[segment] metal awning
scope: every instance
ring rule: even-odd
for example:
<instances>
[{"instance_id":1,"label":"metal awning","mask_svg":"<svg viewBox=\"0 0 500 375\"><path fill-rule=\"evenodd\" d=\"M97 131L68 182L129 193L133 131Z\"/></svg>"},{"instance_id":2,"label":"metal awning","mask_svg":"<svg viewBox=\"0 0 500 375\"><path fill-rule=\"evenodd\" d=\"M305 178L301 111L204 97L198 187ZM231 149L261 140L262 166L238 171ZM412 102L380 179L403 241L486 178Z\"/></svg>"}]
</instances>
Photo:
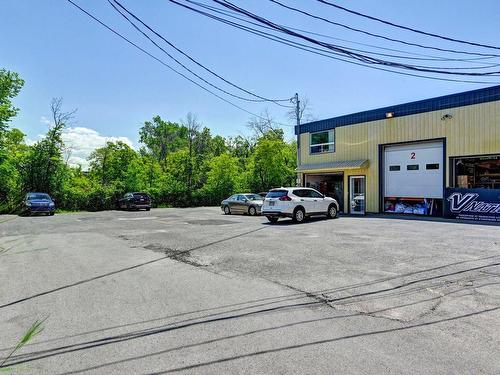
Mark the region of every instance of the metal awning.
<instances>
[{"instance_id":1,"label":"metal awning","mask_svg":"<svg viewBox=\"0 0 500 375\"><path fill-rule=\"evenodd\" d=\"M304 164L299 166L296 170L297 172L312 171L336 170L337 171L348 169L355 169L364 168L368 167L369 162L368 159L361 159L357 160L353 160L337 161L321 163L311 164Z\"/></svg>"}]
</instances>

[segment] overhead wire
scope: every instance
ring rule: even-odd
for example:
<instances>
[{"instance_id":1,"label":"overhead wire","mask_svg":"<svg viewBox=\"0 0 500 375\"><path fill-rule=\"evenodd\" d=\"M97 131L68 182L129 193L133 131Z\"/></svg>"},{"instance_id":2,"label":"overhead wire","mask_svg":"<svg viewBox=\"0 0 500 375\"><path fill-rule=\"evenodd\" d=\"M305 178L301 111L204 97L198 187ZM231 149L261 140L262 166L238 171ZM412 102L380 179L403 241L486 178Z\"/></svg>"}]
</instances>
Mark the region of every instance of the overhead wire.
<instances>
[{"instance_id":1,"label":"overhead wire","mask_svg":"<svg viewBox=\"0 0 500 375\"><path fill-rule=\"evenodd\" d=\"M166 43L171 47L194 63L206 71L220 79L226 83L242 91L259 99L260 100L251 100L254 101L263 101L272 102L276 104L287 108L291 106L284 106L278 102L288 102L290 98L284 99L271 99L258 95L235 84L221 76L195 59L168 40L161 34L155 30L147 24L132 12L129 10L118 1L116 0L108 0L108 1L118 13L122 15L127 21L144 35L147 37L131 20L118 9L113 5L113 3L117 4L119 7L133 18L151 32ZM238 96L238 98L242 98Z\"/></svg>"},{"instance_id":2,"label":"overhead wire","mask_svg":"<svg viewBox=\"0 0 500 375\"><path fill-rule=\"evenodd\" d=\"M449 61L464 62L496 66L496 64L487 64L481 61L495 58L495 56L463 58L449 58L441 56L431 55L421 53L399 50L401 49L389 48L371 44L358 42L346 39L333 37L333 36L289 26L281 25L293 30L312 35L319 36L352 44L360 45L377 49L390 51L415 56L426 57L429 59L420 59L418 60L433 61ZM221 8L192 0L184 0L187 2L198 6L205 9L210 10L216 13L225 15L237 20L264 28L271 29L270 27L264 26L252 21L236 16L240 14L240 13Z\"/></svg>"},{"instance_id":3,"label":"overhead wire","mask_svg":"<svg viewBox=\"0 0 500 375\"><path fill-rule=\"evenodd\" d=\"M192 70L180 61L159 45L143 31L115 6L112 2L108 0L108 3L120 14L138 31L145 37L155 46L168 56L171 59L187 71L205 83L213 88L222 92L225 94L241 100L252 102L263 102L267 100L263 99L254 99L246 98L236 94L234 94L226 90L221 88L210 82Z\"/></svg>"},{"instance_id":4,"label":"overhead wire","mask_svg":"<svg viewBox=\"0 0 500 375\"><path fill-rule=\"evenodd\" d=\"M260 27L269 30L275 30L271 27L264 25L233 15L232 12L224 11L216 7L212 7L205 4L190 0L185 0L186 2L198 5L199 7L211 10L216 13L223 14L234 19ZM452 61L465 62L470 60L458 59L438 59L418 58L407 56L380 53L352 48L351 47L339 46L350 51L354 51L377 55L389 57L393 57L399 59L421 60L428 61ZM439 66L417 65L414 64L415 67L424 68L448 70L474 70L490 68L500 66L500 63L494 64L489 64L479 63L484 65L483 66L475 67L443 67ZM341 40L343 39L335 38L325 35L303 30L287 26L280 24L280 26L293 30L302 31L309 34L327 37L331 39ZM323 52L332 53L332 51L322 49L317 49ZM397 50L392 50L402 53L406 53L403 51ZM258 31L252 28L251 28L251 30ZM312 48L316 49L318 48L313 47ZM484 57L479 59L485 59Z\"/></svg>"},{"instance_id":5,"label":"overhead wire","mask_svg":"<svg viewBox=\"0 0 500 375\"><path fill-rule=\"evenodd\" d=\"M317 48L310 46L308 46L273 35L247 27L203 11L192 7L188 5L181 3L176 0L168 0L170 2L197 13L220 22L251 33L273 41L315 54L332 59L377 70L384 71L396 74L421 78L444 81L465 83L488 84L494 84L497 82L486 81L468 80L438 77L429 76L393 70L349 60L338 57L332 56L332 51L327 51L319 52Z\"/></svg>"},{"instance_id":6,"label":"overhead wire","mask_svg":"<svg viewBox=\"0 0 500 375\"><path fill-rule=\"evenodd\" d=\"M436 50L449 53L470 55L479 56L496 57L500 57L499 54L486 53L463 51L432 46L411 42L406 41L389 37L346 25L308 12L298 8L287 5L276 0L268 0L273 3L279 6L315 19L323 21L333 25L341 27L349 30L385 40L421 48ZM220 2L213 0L214 1L220 4Z\"/></svg>"},{"instance_id":7,"label":"overhead wire","mask_svg":"<svg viewBox=\"0 0 500 375\"><path fill-rule=\"evenodd\" d=\"M181 76L195 85L214 96L228 104L248 114L266 121L267 119L244 108L230 101L207 88L192 79L168 64L161 59L154 55L149 52L120 33L77 4L71 0L67 0L67 2L99 24L123 40L149 57L153 59L167 68L172 71ZM290 127L294 127L294 125L280 123L280 122L273 121L274 124L282 126Z\"/></svg>"},{"instance_id":8,"label":"overhead wire","mask_svg":"<svg viewBox=\"0 0 500 375\"><path fill-rule=\"evenodd\" d=\"M274 23L266 18L255 14L247 10L237 6L226 0L212 0L215 2L223 6L237 11L261 23L272 27L278 31L294 37L308 41L310 43L318 45L339 53L356 60L370 64L388 66L394 68L410 70L426 73L430 73L447 75L470 76L498 76L500 71L486 72L468 72L450 71L435 69L423 68L412 65L380 59L347 50L336 45L317 40L296 32Z\"/></svg>"},{"instance_id":9,"label":"overhead wire","mask_svg":"<svg viewBox=\"0 0 500 375\"><path fill-rule=\"evenodd\" d=\"M424 31L398 24L369 15L361 13L333 3L325 0L316 0L321 3L344 11L353 14L372 20L388 25L416 33L458 43L479 47L487 48L491 49L500 50L500 47L496 46L489 45L481 43L467 41L438 34Z\"/></svg>"}]
</instances>

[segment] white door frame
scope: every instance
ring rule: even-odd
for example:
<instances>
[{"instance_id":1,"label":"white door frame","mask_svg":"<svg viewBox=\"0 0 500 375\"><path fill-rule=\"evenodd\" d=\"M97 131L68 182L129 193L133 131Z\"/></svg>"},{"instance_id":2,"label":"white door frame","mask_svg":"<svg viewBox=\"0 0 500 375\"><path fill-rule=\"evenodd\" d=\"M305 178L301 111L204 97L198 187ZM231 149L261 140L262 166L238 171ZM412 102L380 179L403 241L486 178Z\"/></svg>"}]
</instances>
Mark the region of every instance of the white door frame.
<instances>
[{"instance_id":1,"label":"white door frame","mask_svg":"<svg viewBox=\"0 0 500 375\"><path fill-rule=\"evenodd\" d=\"M350 175L349 177L348 192L349 212L350 214L361 215L365 215L366 213L366 176L364 175ZM353 184L354 179L362 179L363 183L363 210L361 211L353 211L351 203L352 203L354 197Z\"/></svg>"}]
</instances>

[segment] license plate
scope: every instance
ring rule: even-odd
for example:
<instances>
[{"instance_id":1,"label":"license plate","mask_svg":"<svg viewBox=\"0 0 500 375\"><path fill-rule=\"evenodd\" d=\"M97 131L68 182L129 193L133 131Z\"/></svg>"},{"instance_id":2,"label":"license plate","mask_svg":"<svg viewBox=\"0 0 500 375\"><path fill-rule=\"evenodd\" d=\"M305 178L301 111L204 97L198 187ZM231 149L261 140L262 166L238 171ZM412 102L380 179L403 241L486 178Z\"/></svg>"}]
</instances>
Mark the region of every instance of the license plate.
<instances>
[{"instance_id":1,"label":"license plate","mask_svg":"<svg viewBox=\"0 0 500 375\"><path fill-rule=\"evenodd\" d=\"M274 201L270 201L269 204L269 206L274 206L275 204L275 202Z\"/></svg>"}]
</instances>

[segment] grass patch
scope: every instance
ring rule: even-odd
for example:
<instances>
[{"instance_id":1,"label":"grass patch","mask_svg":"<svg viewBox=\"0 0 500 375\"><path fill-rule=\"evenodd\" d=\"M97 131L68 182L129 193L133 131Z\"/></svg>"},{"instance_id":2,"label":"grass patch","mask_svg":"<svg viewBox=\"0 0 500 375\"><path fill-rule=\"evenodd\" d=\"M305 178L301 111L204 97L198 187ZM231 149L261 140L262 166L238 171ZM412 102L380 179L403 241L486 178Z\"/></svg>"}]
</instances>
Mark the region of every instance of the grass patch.
<instances>
[{"instance_id":1,"label":"grass patch","mask_svg":"<svg viewBox=\"0 0 500 375\"><path fill-rule=\"evenodd\" d=\"M44 330L44 325L43 325L47 318L41 320L36 320L21 338L11 352L4 358L0 364L0 372L8 372L14 369L11 367L5 367L5 365L10 358L18 351L20 350L26 345L30 342Z\"/></svg>"}]
</instances>

